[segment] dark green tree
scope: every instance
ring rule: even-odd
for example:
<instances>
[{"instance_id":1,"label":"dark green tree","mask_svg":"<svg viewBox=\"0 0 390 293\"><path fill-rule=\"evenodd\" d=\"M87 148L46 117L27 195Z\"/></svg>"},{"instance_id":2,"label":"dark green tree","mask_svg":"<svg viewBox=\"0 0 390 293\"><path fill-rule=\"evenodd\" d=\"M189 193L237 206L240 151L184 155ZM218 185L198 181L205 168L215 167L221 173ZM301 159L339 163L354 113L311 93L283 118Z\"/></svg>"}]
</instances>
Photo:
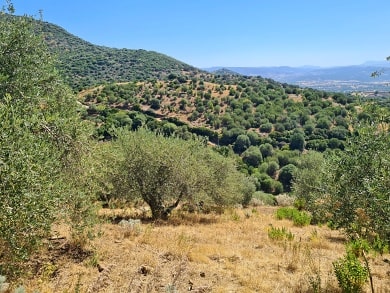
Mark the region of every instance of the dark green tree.
<instances>
[{"instance_id":1,"label":"dark green tree","mask_svg":"<svg viewBox=\"0 0 390 293\"><path fill-rule=\"evenodd\" d=\"M265 158L272 156L274 152L274 150L273 146L269 143L265 143L260 145L260 150L264 159Z\"/></svg>"},{"instance_id":2,"label":"dark green tree","mask_svg":"<svg viewBox=\"0 0 390 293\"><path fill-rule=\"evenodd\" d=\"M289 145L291 150L298 150L302 152L304 150L305 144L305 138L303 134L299 132L297 132L293 134L290 140L290 144Z\"/></svg>"},{"instance_id":3,"label":"dark green tree","mask_svg":"<svg viewBox=\"0 0 390 293\"><path fill-rule=\"evenodd\" d=\"M249 137L245 134L241 134L240 136L239 134L235 142L233 147L234 151L241 154L243 152L249 148L251 143Z\"/></svg>"},{"instance_id":4,"label":"dark green tree","mask_svg":"<svg viewBox=\"0 0 390 293\"><path fill-rule=\"evenodd\" d=\"M282 183L284 190L288 192L292 190L291 189L292 181L297 171L297 167L296 166L292 164L288 164L280 169L278 180L279 181Z\"/></svg>"},{"instance_id":5,"label":"dark green tree","mask_svg":"<svg viewBox=\"0 0 390 293\"><path fill-rule=\"evenodd\" d=\"M276 175L276 174L280 167L278 163L274 161L270 161L268 164L267 169L266 171L268 175L274 178Z\"/></svg>"},{"instance_id":6,"label":"dark green tree","mask_svg":"<svg viewBox=\"0 0 390 293\"><path fill-rule=\"evenodd\" d=\"M262 162L263 158L259 148L256 146L250 146L248 149L243 152L242 156L242 160L249 166L256 167Z\"/></svg>"}]
</instances>

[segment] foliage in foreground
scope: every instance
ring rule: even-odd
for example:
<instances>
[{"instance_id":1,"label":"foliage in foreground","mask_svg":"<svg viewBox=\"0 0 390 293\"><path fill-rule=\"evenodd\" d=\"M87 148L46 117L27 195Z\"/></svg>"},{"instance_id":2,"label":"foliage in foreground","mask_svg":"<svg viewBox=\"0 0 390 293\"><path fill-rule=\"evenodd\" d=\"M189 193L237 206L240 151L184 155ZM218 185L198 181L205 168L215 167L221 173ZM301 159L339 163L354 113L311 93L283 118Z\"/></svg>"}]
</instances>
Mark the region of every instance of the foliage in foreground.
<instances>
[{"instance_id":1,"label":"foliage in foreground","mask_svg":"<svg viewBox=\"0 0 390 293\"><path fill-rule=\"evenodd\" d=\"M351 292L352 293L363 292L363 287L367 280L368 274L367 270L354 255L348 253L345 257L338 260L333 263L335 274L337 278L339 285L343 292L347 293Z\"/></svg>"},{"instance_id":2,"label":"foliage in foreground","mask_svg":"<svg viewBox=\"0 0 390 293\"><path fill-rule=\"evenodd\" d=\"M32 21L29 17L6 19L0 18L0 127L0 213L0 274L10 272L31 254L48 234L53 222L60 218L66 218L81 235L90 210L91 202L85 188L86 184L80 179L84 172L81 165L84 161L83 150L86 142L83 124L77 114L77 103L70 91L62 82L54 66L54 62L50 56L41 38L34 35ZM13 12L12 3L8 9Z\"/></svg>"},{"instance_id":3,"label":"foliage in foreground","mask_svg":"<svg viewBox=\"0 0 390 293\"><path fill-rule=\"evenodd\" d=\"M180 139L159 134L143 129L133 132L121 129L117 131L117 139L102 145L102 149L106 148L105 156L111 163L111 169L107 171L107 180L112 184L112 196L129 200L141 199L149 205L154 219L166 219L170 212L182 202L197 203L207 206L215 205L220 206L231 205L237 203L249 203L255 188L253 183L237 170L233 160L224 157L205 146L204 142L200 140L192 140L184 141Z\"/></svg>"},{"instance_id":4,"label":"foliage in foreground","mask_svg":"<svg viewBox=\"0 0 390 293\"><path fill-rule=\"evenodd\" d=\"M372 243L380 241L390 244L390 155L388 151L390 147L390 138L388 129L389 117L388 111L372 107L365 110L365 116L360 118L354 125L354 135L347 140L344 151L329 154L325 160L313 156L309 159L314 167L306 172L297 175L293 188L299 200L304 204L305 208L312 212L318 221L328 221L335 228L343 229L351 239L362 238Z\"/></svg>"}]
</instances>

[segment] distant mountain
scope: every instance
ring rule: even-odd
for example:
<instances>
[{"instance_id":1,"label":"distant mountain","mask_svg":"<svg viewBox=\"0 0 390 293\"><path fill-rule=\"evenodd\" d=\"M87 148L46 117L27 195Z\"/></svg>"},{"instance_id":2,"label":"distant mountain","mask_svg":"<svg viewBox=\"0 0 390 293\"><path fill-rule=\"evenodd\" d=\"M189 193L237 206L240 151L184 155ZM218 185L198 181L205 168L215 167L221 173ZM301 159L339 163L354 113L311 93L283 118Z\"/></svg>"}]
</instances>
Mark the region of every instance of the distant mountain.
<instances>
[{"instance_id":1,"label":"distant mountain","mask_svg":"<svg viewBox=\"0 0 390 293\"><path fill-rule=\"evenodd\" d=\"M119 49L95 45L71 34L59 26L46 22L36 20L37 27L37 31L43 34L50 50L56 54L59 60L59 67L68 82L72 87L76 91L99 84L114 82L121 82L137 80L146 80L150 78L155 78L159 79L172 73L177 74L183 71L192 72L199 72L200 70L166 55L156 52L143 50Z\"/></svg>"},{"instance_id":2,"label":"distant mountain","mask_svg":"<svg viewBox=\"0 0 390 293\"><path fill-rule=\"evenodd\" d=\"M390 75L390 62L383 61L370 61L360 65L323 68L315 66L291 67L286 66L276 67L224 67L222 69L232 71L236 73L248 76L260 76L266 78L270 78L279 82L293 84L305 87L311 87L317 89L329 91L339 91L343 92L360 91L371 91L375 90L384 91L389 91ZM218 72L222 67L213 67L204 69L207 71L212 72ZM381 74L375 78L371 77L373 72L380 72Z\"/></svg>"},{"instance_id":3,"label":"distant mountain","mask_svg":"<svg viewBox=\"0 0 390 293\"><path fill-rule=\"evenodd\" d=\"M236 72L225 68L221 68L219 69L218 69L212 72L213 74L218 75L242 75Z\"/></svg>"}]
</instances>

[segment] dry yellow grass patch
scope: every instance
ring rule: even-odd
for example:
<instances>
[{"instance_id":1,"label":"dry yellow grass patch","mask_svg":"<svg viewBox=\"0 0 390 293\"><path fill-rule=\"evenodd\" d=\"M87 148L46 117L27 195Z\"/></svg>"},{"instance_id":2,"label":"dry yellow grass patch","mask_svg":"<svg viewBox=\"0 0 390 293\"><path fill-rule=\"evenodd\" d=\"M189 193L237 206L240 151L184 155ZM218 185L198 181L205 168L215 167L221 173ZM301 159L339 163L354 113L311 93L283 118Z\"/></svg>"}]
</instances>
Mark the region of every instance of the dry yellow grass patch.
<instances>
[{"instance_id":1,"label":"dry yellow grass patch","mask_svg":"<svg viewBox=\"0 0 390 293\"><path fill-rule=\"evenodd\" d=\"M294 227L290 221L279 221L274 218L275 207L259 207L255 209L241 210L228 210L223 215L176 214L166 223L143 223L139 229L133 233L126 233L126 229L117 224L105 223L99 228L103 235L92 242L91 255L79 262L65 257L60 257L54 260L55 272L49 278L39 275L34 278L22 280L29 290L37 289L41 292L310 292L316 282L320 282L324 292L339 292L336 279L333 274L332 262L344 254L344 238L338 231L332 231L325 227ZM390 286L389 274L390 266L383 259L390 259L390 255L370 258L376 292L385 292ZM269 238L268 231L272 227L284 227L294 234L294 239L278 241Z\"/></svg>"},{"instance_id":2,"label":"dry yellow grass patch","mask_svg":"<svg viewBox=\"0 0 390 293\"><path fill-rule=\"evenodd\" d=\"M303 100L301 95L293 94L288 94L289 99L293 100L295 102L302 102Z\"/></svg>"}]
</instances>

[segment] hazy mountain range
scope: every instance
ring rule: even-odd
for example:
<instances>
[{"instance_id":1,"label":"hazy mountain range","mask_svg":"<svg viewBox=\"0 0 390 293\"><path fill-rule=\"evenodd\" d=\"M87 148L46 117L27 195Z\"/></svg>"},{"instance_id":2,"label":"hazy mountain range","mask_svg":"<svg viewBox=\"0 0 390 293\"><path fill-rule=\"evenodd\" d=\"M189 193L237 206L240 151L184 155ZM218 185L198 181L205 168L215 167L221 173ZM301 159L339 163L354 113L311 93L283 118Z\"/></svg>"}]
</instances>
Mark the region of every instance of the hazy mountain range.
<instances>
[{"instance_id":1,"label":"hazy mountain range","mask_svg":"<svg viewBox=\"0 0 390 293\"><path fill-rule=\"evenodd\" d=\"M286 66L272 67L216 67L204 68L204 70L211 72L233 72L241 75L254 76L260 76L273 79L280 82L299 85L299 86L308 87L329 91L339 91L343 92L358 91L390 91L390 62L382 61L370 61L360 65L333 67L306 66L298 67L290 67ZM376 77L372 77L373 71L382 73Z\"/></svg>"}]
</instances>

